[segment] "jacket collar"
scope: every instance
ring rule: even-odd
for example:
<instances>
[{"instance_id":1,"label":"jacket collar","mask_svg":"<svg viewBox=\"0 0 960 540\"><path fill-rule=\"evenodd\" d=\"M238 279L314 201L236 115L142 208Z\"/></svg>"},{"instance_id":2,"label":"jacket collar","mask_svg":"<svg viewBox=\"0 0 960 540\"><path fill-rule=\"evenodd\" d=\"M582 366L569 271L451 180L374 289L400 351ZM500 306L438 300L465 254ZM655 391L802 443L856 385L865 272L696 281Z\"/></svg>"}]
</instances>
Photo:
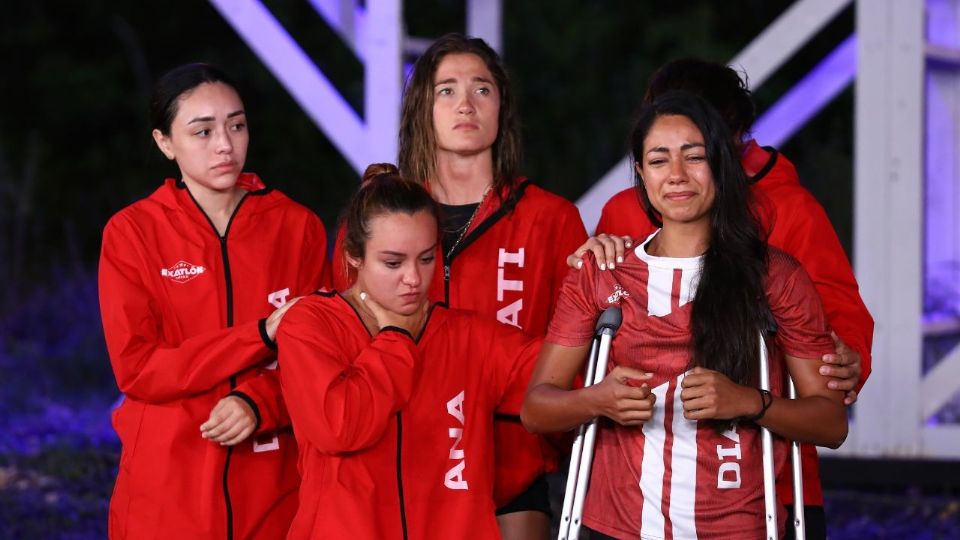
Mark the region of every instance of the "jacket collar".
<instances>
[{"instance_id":1,"label":"jacket collar","mask_svg":"<svg viewBox=\"0 0 960 540\"><path fill-rule=\"evenodd\" d=\"M758 182L764 178L773 168L777 161L779 154L777 150L771 147L761 147L754 139L750 139L745 145L741 159L741 164L748 177L750 184Z\"/></svg>"},{"instance_id":2,"label":"jacket collar","mask_svg":"<svg viewBox=\"0 0 960 540\"><path fill-rule=\"evenodd\" d=\"M155 191L151 198L160 204L168 208L185 212L195 222L205 228L211 227L209 220L192 197L184 182L180 179L166 178L163 185ZM263 204L255 204L250 209L252 201L245 201L253 196L259 196L269 194L273 190L267 187L255 173L241 173L236 184L247 192L240 203L244 208L244 214L248 215L252 212L257 213L256 209L263 209Z\"/></svg>"},{"instance_id":3,"label":"jacket collar","mask_svg":"<svg viewBox=\"0 0 960 540\"><path fill-rule=\"evenodd\" d=\"M172 208L183 208L185 203L189 203L186 208L191 208L195 206L188 191L185 183L180 179L169 177L164 180L163 186L156 191L152 197L165 206ZM267 187L257 174L253 173L241 173L238 178L237 185L246 191L251 195L265 195L273 190Z\"/></svg>"},{"instance_id":4,"label":"jacket collar","mask_svg":"<svg viewBox=\"0 0 960 540\"><path fill-rule=\"evenodd\" d=\"M498 193L491 192L486 195L481 202L476 214L468 230L463 234L468 235L491 216L495 214L507 205L506 211L509 211L522 194L524 187L530 181L525 177L521 176L516 178L508 185L502 186ZM432 184L426 180L423 184L432 197ZM507 200L512 196L514 200Z\"/></svg>"}]
</instances>

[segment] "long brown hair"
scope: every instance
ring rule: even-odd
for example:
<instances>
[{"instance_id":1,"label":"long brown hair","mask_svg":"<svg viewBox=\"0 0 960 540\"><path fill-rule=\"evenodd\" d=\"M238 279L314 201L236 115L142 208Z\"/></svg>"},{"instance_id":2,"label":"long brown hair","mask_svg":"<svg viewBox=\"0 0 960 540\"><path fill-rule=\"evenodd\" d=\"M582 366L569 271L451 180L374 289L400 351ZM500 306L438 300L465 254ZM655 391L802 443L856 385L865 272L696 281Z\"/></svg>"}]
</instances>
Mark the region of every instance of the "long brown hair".
<instances>
[{"instance_id":1,"label":"long brown hair","mask_svg":"<svg viewBox=\"0 0 960 540\"><path fill-rule=\"evenodd\" d=\"M495 194L502 194L504 186L508 188L507 199L514 179L518 176L522 153L521 142L516 116L516 109L508 75L498 54L483 39L469 37L459 33L449 33L436 40L417 60L407 82L403 100L399 139L399 168L403 177L418 182L425 182L436 177L436 139L433 121L434 89L434 77L442 59L449 54L473 54L482 60L493 77L500 95L499 127L492 149L494 180L493 186Z\"/></svg>"}]
</instances>

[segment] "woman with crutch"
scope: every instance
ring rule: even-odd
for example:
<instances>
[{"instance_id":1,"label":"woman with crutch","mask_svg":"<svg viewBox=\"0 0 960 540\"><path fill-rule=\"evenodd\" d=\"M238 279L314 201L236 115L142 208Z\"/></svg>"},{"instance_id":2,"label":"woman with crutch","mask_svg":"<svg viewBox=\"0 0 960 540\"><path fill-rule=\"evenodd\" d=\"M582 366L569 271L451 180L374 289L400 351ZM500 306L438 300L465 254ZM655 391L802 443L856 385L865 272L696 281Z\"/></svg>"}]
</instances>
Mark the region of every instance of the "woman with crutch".
<instances>
[{"instance_id":1,"label":"woman with crutch","mask_svg":"<svg viewBox=\"0 0 960 540\"><path fill-rule=\"evenodd\" d=\"M646 211L664 226L630 251L614 271L601 272L591 259L567 278L521 413L526 426L534 432L567 431L595 417L603 417L584 511L583 522L601 538L764 538L764 498L761 470L760 425L785 438L837 448L845 438L847 427L841 392L828 389L818 370L820 358L834 348L816 290L800 266L786 254L765 244L749 207L747 182L723 120L702 98L680 92L665 94L643 110L630 137L637 183ZM573 380L581 371L597 317L610 304L622 307L623 321L612 347L609 372L599 385L572 390ZM771 315L778 328L771 344L771 391L758 390L759 331L770 328ZM786 373L796 382L799 400L782 399ZM774 451L777 468L784 464L788 444L781 440Z\"/></svg>"},{"instance_id":2,"label":"woman with crutch","mask_svg":"<svg viewBox=\"0 0 960 540\"><path fill-rule=\"evenodd\" d=\"M836 353L824 356L820 372L829 377L828 388L846 390L845 405L853 404L871 369L870 352L874 323L860 295L851 265L823 207L803 185L794 164L777 149L761 145L752 135L756 112L746 75L726 65L687 57L666 63L652 75L643 99L647 104L663 93L674 90L683 90L702 96L721 114L730 130L742 166L748 177L753 206L770 245L781 249L796 259L810 276L822 301L828 322L835 334ZM628 188L613 196L604 206L597 228L598 240L609 242L617 240L606 235L629 235L633 238L645 238L657 228L644 213L636 189ZM802 448L803 478L803 514L806 539L825 540L826 532L817 450L806 443ZM777 487L784 502L791 500L791 474L778 478ZM786 505L787 514L793 522L793 505Z\"/></svg>"},{"instance_id":3,"label":"woman with crutch","mask_svg":"<svg viewBox=\"0 0 960 540\"><path fill-rule=\"evenodd\" d=\"M287 538L370 540L500 538L494 512L493 483L494 416L498 414L517 415L542 341L494 320L454 310L429 302L428 291L434 272L438 231L436 202L422 185L402 179L391 166L372 166L344 213L344 258L356 274L355 283L345 291L321 293L303 299L287 313L278 334L282 386L300 448L300 507Z\"/></svg>"}]
</instances>

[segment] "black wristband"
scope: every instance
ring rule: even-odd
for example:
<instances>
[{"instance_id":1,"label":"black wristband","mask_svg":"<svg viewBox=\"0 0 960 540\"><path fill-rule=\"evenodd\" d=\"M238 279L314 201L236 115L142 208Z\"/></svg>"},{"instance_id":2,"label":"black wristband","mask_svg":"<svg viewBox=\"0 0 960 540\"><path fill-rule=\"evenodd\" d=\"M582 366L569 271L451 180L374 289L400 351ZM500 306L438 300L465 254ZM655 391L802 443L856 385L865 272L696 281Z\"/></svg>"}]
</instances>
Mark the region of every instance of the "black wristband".
<instances>
[{"instance_id":1,"label":"black wristband","mask_svg":"<svg viewBox=\"0 0 960 540\"><path fill-rule=\"evenodd\" d=\"M772 404L773 400L772 394L767 390L757 388L761 398L761 410L755 415L747 417L743 417L742 420L746 422L756 422L762 418Z\"/></svg>"},{"instance_id":2,"label":"black wristband","mask_svg":"<svg viewBox=\"0 0 960 540\"><path fill-rule=\"evenodd\" d=\"M230 391L227 397L231 396L239 398L248 404L255 414L256 421L254 430L254 434L259 429L261 422L261 416L259 408L255 401L248 395L240 391Z\"/></svg>"},{"instance_id":3,"label":"black wristband","mask_svg":"<svg viewBox=\"0 0 960 540\"><path fill-rule=\"evenodd\" d=\"M261 318L258 323L258 327L261 339L268 348L272 350L277 350L277 345L275 341L270 338L266 330L266 318Z\"/></svg>"}]
</instances>

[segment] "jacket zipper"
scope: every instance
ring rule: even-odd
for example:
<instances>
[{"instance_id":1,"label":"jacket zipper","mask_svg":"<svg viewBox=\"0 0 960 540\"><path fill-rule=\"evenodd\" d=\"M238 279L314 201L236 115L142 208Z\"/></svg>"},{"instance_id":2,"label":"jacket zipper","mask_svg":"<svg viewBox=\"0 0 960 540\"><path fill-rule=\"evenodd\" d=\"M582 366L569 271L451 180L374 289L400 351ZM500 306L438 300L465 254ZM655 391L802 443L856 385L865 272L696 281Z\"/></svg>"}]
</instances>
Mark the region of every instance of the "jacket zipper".
<instances>
[{"instance_id":1,"label":"jacket zipper","mask_svg":"<svg viewBox=\"0 0 960 540\"><path fill-rule=\"evenodd\" d=\"M451 272L452 260L450 261L444 261L444 302L449 306L449 289Z\"/></svg>"},{"instance_id":2,"label":"jacket zipper","mask_svg":"<svg viewBox=\"0 0 960 540\"><path fill-rule=\"evenodd\" d=\"M232 279L227 246L227 234L233 218L232 215L230 220L223 236L219 238L223 263L226 288L227 320L227 327L233 327L233 302ZM232 540L234 536L233 525L233 512L228 483L228 475L234 447L230 446L227 450L227 454L224 465L223 478L223 487L227 524L227 540ZM231 392L236 386L236 375L230 376L230 386ZM236 216L236 209L233 215Z\"/></svg>"},{"instance_id":3,"label":"jacket zipper","mask_svg":"<svg viewBox=\"0 0 960 540\"><path fill-rule=\"evenodd\" d=\"M400 510L400 515L402 531L404 540L408 540L408 532L405 511L405 505L403 491L402 468L402 417L399 410L396 415L397 423L397 481Z\"/></svg>"},{"instance_id":4,"label":"jacket zipper","mask_svg":"<svg viewBox=\"0 0 960 540\"><path fill-rule=\"evenodd\" d=\"M186 191L197 206L202 215L206 218L214 233L218 238L221 250L221 255L223 263L226 295L226 326L231 328L234 324L234 308L232 278L227 245L227 238L233 222L241 206L249 194L244 194L232 213L222 236L212 221L190 192ZM228 483L230 465L234 449L231 445L227 450L227 454L224 465L222 481L226 515L226 540L233 540L234 535L233 518L233 512ZM235 388L237 383L236 375L232 375L229 381L231 390Z\"/></svg>"},{"instance_id":5,"label":"jacket zipper","mask_svg":"<svg viewBox=\"0 0 960 540\"><path fill-rule=\"evenodd\" d=\"M462 243L455 247L448 257L444 256L443 266L444 276L444 303L449 307L454 307L450 305L450 297L449 292L453 260L484 233L488 229L510 212L523 196L530 181L526 179L517 189L512 202L503 204L493 213L473 229L467 233L463 239Z\"/></svg>"},{"instance_id":6,"label":"jacket zipper","mask_svg":"<svg viewBox=\"0 0 960 540\"><path fill-rule=\"evenodd\" d=\"M399 410L396 414L397 434L396 466L397 482L402 538L408 540L408 529L405 510L405 503L403 491L402 464L402 451L403 431L402 414ZM352 304L341 297L343 300L354 312L360 325L365 329L372 339L374 335L366 326L360 314ZM426 320L420 334L414 338L415 343L419 343L424 334L432 316L433 310L433 305L428 312Z\"/></svg>"}]
</instances>

